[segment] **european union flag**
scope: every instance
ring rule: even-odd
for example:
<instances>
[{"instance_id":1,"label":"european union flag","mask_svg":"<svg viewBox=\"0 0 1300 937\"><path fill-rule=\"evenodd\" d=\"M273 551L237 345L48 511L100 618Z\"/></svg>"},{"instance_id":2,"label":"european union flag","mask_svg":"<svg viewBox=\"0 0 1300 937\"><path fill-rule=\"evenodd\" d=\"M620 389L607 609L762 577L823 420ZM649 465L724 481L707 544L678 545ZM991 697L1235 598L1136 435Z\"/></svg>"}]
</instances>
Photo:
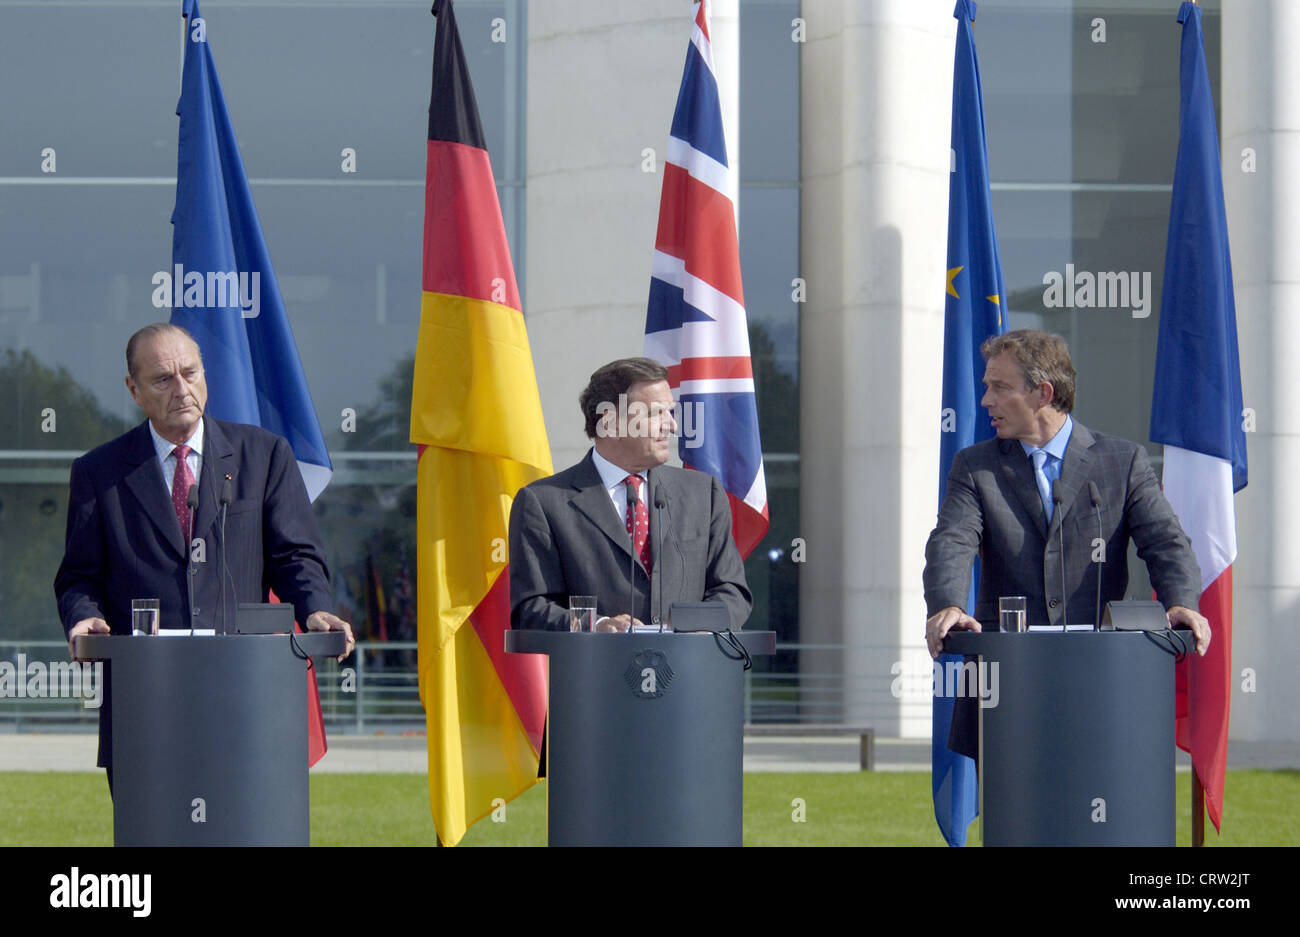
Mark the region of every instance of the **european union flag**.
<instances>
[{"instance_id":1,"label":"european union flag","mask_svg":"<svg viewBox=\"0 0 1300 937\"><path fill-rule=\"evenodd\" d=\"M949 469L957 451L994 435L991 427L981 410L983 361L979 348L986 336L1006 332L1005 288L992 213L979 67L971 28L977 12L974 0L958 0L953 15L958 21L954 64L947 267L941 427L939 502L943 501ZM964 846L967 828L978 812L977 779L974 760L947 749L954 699L937 695L933 699L932 740L932 791L936 820L948 844ZM973 611L978 568L977 559L967 611ZM943 655L940 664L962 658Z\"/></svg>"},{"instance_id":2,"label":"european union flag","mask_svg":"<svg viewBox=\"0 0 1300 937\"><path fill-rule=\"evenodd\" d=\"M312 500L327 485L332 469L246 177L197 0L184 0L186 27L182 90L177 112L180 119L176 202L173 215L172 323L187 329L198 342L209 379L208 414L219 419L260 426L285 438L290 443Z\"/></svg>"}]
</instances>

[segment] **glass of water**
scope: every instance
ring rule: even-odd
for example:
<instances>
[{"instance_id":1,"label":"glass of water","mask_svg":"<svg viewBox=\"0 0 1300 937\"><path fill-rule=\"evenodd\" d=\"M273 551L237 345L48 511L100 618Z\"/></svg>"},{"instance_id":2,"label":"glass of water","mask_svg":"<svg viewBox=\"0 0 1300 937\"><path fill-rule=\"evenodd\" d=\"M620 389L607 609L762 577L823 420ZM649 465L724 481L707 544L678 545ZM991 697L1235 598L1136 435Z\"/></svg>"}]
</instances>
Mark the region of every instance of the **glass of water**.
<instances>
[{"instance_id":1,"label":"glass of water","mask_svg":"<svg viewBox=\"0 0 1300 937\"><path fill-rule=\"evenodd\" d=\"M999 598L999 626L1001 632L1027 632L1026 616L1027 602L1026 596L1005 596Z\"/></svg>"},{"instance_id":2,"label":"glass of water","mask_svg":"<svg viewBox=\"0 0 1300 937\"><path fill-rule=\"evenodd\" d=\"M597 600L595 596L569 596L569 626L571 632L593 632L596 619Z\"/></svg>"},{"instance_id":3,"label":"glass of water","mask_svg":"<svg viewBox=\"0 0 1300 937\"><path fill-rule=\"evenodd\" d=\"M137 635L157 635L159 630L160 600L156 599L133 599L131 604L132 626L132 634Z\"/></svg>"}]
</instances>

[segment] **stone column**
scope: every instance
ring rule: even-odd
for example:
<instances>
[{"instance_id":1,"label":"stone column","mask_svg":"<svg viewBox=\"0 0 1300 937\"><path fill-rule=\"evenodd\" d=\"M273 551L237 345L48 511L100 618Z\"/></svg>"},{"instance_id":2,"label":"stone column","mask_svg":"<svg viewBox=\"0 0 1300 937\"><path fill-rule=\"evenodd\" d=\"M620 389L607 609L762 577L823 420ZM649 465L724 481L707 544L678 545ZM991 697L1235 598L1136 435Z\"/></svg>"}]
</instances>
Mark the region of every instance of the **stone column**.
<instances>
[{"instance_id":1,"label":"stone column","mask_svg":"<svg viewBox=\"0 0 1300 937\"><path fill-rule=\"evenodd\" d=\"M1247 434L1249 484L1236 498L1238 558L1234 566L1234 629L1231 737L1254 740L1300 740L1300 683L1295 676L1300 660L1296 622L1300 612L1300 483L1300 388L1295 379L1296 355L1300 348L1300 131L1300 59L1288 45L1300 31L1300 6L1287 0L1237 0L1222 9L1221 136L1224 187L1233 266L1244 403L1254 413L1255 429Z\"/></svg>"},{"instance_id":2,"label":"stone column","mask_svg":"<svg viewBox=\"0 0 1300 937\"><path fill-rule=\"evenodd\" d=\"M882 734L929 735L931 702L924 693L901 701L890 694L896 663L928 673L921 580L924 542L936 518L952 66L956 21L928 5L899 0L866 3L808 0L803 4L808 40L802 55L802 275L808 284L801 329L801 523L808 550L800 584L801 634L803 642L852 644L847 654L806 653L803 673L840 674L854 691L846 700L844 719L869 722Z\"/></svg>"}]
</instances>

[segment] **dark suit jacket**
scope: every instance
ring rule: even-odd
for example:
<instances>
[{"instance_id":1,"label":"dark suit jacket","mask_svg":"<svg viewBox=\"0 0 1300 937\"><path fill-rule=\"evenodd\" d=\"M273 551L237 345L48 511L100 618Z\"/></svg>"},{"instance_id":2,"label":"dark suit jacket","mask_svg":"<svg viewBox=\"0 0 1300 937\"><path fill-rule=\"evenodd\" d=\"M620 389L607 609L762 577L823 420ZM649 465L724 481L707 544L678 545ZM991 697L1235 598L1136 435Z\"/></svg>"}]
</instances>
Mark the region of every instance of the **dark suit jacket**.
<instances>
[{"instance_id":1,"label":"dark suit jacket","mask_svg":"<svg viewBox=\"0 0 1300 937\"><path fill-rule=\"evenodd\" d=\"M927 543L923 578L928 616L950 606L966 608L972 563L977 552L980 559L980 584L974 617L985 626L998 621L999 596L1026 595L1029 625L1091 624L1095 617L1097 576L1101 577L1101 602L1123 599L1128 585L1127 550L1132 538L1162 604L1198 608L1201 576L1189 541L1162 492L1143 448L1125 440L1092 432L1076 421L1061 466L1060 485L1064 497L1048 525L1035 481L1032 463L1018 441L989 440L964 449L954 458L937 524ZM976 758L978 708L974 697L956 699L948 744L951 749ZM1100 490L1100 536L1105 543L1103 564L1092 562L1099 525L1087 485L1092 480ZM1064 539L1064 580L1060 543Z\"/></svg>"},{"instance_id":2,"label":"dark suit jacket","mask_svg":"<svg viewBox=\"0 0 1300 937\"><path fill-rule=\"evenodd\" d=\"M632 556L631 539L612 504L589 452L579 464L520 489L513 503L510 522L511 627L567 631L569 595L597 595L598 617L629 612L629 564ZM740 630L753 605L740 557L731 535L731 514L727 496L718 479L697 471L661 466L650 470L646 503L651 515L651 541L654 587L638 559L635 566L635 617L648 624L659 624L674 601L720 601L728 607L733 629ZM661 528L655 504L660 495L665 503ZM658 555L653 550L661 533L663 542Z\"/></svg>"},{"instance_id":3,"label":"dark suit jacket","mask_svg":"<svg viewBox=\"0 0 1300 937\"><path fill-rule=\"evenodd\" d=\"M114 634L131 634L131 599L159 598L162 627L188 627L213 628L219 614L233 626L237 602L266 602L269 588L294 607L296 619L303 624L312 612L333 608L320 536L296 461L285 439L257 427L205 418L204 444L192 538L204 540L193 580L194 607L191 611L186 589L187 551L146 422L74 461L71 471L65 554L54 583L65 634L81 619L96 617L106 620ZM233 499L227 510L224 559L234 590L227 579L223 611L218 600L223 573L218 500L226 473L231 477ZM100 765L111 765L111 708L106 667L100 730Z\"/></svg>"},{"instance_id":4,"label":"dark suit jacket","mask_svg":"<svg viewBox=\"0 0 1300 937\"><path fill-rule=\"evenodd\" d=\"M980 555L980 585L974 617L983 623L997 622L999 596L1026 595L1028 624L1091 624L1095 613L1097 575L1102 579L1102 602L1124 598L1128 584L1127 553L1130 538L1136 543L1139 557L1145 562L1158 597L1166 608L1175 605L1198 608L1201 576L1189 542L1161 489L1143 448L1125 440L1092 432L1076 421L1061 467L1060 486L1064 499L1048 525L1035 482L1032 464L1018 441L989 440L960 451L954 459L938 521L927 543L924 583L928 616L948 606L966 607L972 559ZM1095 482L1101 493L1101 529L1090 498L1088 481ZM1105 540L1104 564L1092 562L1097 537ZM1060 540L1064 533L1065 572L1062 580Z\"/></svg>"}]
</instances>

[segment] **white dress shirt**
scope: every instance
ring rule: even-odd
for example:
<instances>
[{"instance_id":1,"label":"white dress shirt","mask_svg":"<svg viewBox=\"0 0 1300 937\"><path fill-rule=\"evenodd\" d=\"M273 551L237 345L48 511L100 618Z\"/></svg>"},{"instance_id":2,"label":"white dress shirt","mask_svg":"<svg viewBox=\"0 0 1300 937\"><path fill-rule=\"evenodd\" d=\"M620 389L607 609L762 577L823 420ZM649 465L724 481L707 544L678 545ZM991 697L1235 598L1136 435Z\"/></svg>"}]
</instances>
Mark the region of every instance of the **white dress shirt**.
<instances>
[{"instance_id":1,"label":"white dress shirt","mask_svg":"<svg viewBox=\"0 0 1300 937\"><path fill-rule=\"evenodd\" d=\"M627 508L627 488L625 480L629 474L637 474L642 480L640 495L642 502L646 500L648 492L647 472L631 473L602 457L599 452L593 449L593 462L608 492L620 523L626 528Z\"/></svg>"},{"instance_id":2,"label":"white dress shirt","mask_svg":"<svg viewBox=\"0 0 1300 937\"><path fill-rule=\"evenodd\" d=\"M593 447L593 461L602 481L606 488L620 524L626 529L627 523L627 488L625 480L629 474L636 474L641 478L640 495L644 502L648 493L647 472L631 473L604 458ZM600 616L596 622L597 627L611 616ZM643 626L650 630L658 631L660 629Z\"/></svg>"},{"instance_id":3,"label":"white dress shirt","mask_svg":"<svg viewBox=\"0 0 1300 937\"><path fill-rule=\"evenodd\" d=\"M173 453L176 445L162 438L150 422L149 429L161 467L169 498L172 492L177 459ZM200 419L193 434L184 442L191 450L186 460L195 480L194 484L197 488L202 462L202 448L204 433L204 420Z\"/></svg>"}]
</instances>

